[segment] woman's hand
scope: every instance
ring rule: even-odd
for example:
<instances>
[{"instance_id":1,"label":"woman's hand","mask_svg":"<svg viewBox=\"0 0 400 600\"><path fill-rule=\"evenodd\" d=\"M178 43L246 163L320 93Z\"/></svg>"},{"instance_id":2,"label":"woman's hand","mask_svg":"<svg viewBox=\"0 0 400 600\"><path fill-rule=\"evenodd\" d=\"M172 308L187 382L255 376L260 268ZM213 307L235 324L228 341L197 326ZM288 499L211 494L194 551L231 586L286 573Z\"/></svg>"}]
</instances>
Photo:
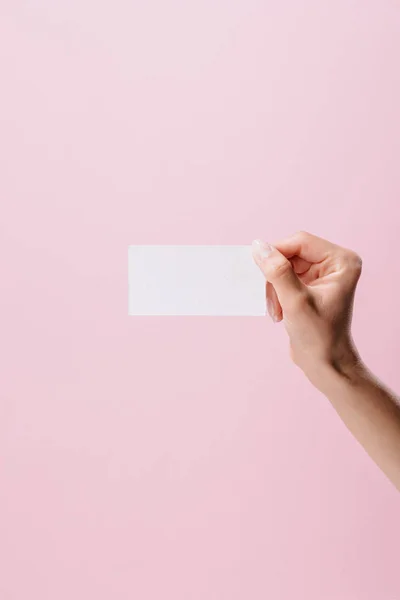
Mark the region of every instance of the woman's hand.
<instances>
[{"instance_id":1,"label":"woman's hand","mask_svg":"<svg viewBox=\"0 0 400 600\"><path fill-rule=\"evenodd\" d=\"M266 288L267 311L275 322L283 321L290 337L291 354L294 361L317 386L321 371L326 366L333 367L344 374L358 364L358 358L350 332L354 295L361 272L361 259L355 252L345 249L308 233L301 232L271 246L258 240L253 243L253 254L256 262L264 274L267 281Z\"/></svg>"},{"instance_id":2,"label":"woman's hand","mask_svg":"<svg viewBox=\"0 0 400 600\"><path fill-rule=\"evenodd\" d=\"M293 360L305 373L314 385L325 394L346 425L372 458L400 491L400 408L399 399L373 376L359 359L352 340L350 329L355 290L361 271L361 260L355 253L306 233L299 233L272 246L259 241L253 242L254 257L267 279L267 308L274 321L283 320L289 335Z\"/></svg>"}]
</instances>

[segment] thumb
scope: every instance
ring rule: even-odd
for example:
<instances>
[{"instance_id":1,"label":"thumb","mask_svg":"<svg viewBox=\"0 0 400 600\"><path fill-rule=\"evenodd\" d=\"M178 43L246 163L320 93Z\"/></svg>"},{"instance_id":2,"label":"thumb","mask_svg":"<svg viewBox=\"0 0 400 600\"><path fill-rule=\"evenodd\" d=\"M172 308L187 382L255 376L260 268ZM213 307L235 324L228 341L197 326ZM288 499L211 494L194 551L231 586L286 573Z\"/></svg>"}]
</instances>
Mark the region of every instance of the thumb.
<instances>
[{"instance_id":1,"label":"thumb","mask_svg":"<svg viewBox=\"0 0 400 600\"><path fill-rule=\"evenodd\" d=\"M253 258L263 273L267 281L273 285L283 310L289 310L299 300L304 299L306 288L295 273L289 260L284 256L275 248L266 243L259 240L255 240L252 245Z\"/></svg>"}]
</instances>

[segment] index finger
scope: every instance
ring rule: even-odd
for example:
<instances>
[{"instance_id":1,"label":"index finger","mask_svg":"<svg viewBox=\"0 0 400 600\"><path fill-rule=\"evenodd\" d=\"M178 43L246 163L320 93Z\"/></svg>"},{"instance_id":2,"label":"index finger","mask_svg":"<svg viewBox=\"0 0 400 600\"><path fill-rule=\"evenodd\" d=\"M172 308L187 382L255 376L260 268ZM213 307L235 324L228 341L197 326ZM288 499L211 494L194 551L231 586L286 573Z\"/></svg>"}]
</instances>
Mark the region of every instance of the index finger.
<instances>
[{"instance_id":1,"label":"index finger","mask_svg":"<svg viewBox=\"0 0 400 600\"><path fill-rule=\"evenodd\" d=\"M273 245L288 259L296 256L310 263L316 263L321 262L327 258L333 251L338 249L338 246L322 238L318 237L306 232L300 232Z\"/></svg>"}]
</instances>

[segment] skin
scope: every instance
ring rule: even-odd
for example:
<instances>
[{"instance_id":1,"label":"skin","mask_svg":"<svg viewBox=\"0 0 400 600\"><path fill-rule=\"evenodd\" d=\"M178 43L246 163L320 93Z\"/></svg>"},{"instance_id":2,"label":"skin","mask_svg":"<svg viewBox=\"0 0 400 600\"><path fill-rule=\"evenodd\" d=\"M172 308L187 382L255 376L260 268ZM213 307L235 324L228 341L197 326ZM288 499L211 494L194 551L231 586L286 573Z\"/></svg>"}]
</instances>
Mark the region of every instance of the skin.
<instances>
[{"instance_id":1,"label":"skin","mask_svg":"<svg viewBox=\"0 0 400 600\"><path fill-rule=\"evenodd\" d=\"M304 373L314 386L327 397L345 424L375 462L400 491L400 410L399 399L372 375L360 357L351 334L351 326L354 297L362 266L360 257L354 252L307 233L301 232L272 245L256 240L253 244L253 257L266 278L266 296L268 313L275 323L283 322L289 337L292 360Z\"/></svg>"}]
</instances>

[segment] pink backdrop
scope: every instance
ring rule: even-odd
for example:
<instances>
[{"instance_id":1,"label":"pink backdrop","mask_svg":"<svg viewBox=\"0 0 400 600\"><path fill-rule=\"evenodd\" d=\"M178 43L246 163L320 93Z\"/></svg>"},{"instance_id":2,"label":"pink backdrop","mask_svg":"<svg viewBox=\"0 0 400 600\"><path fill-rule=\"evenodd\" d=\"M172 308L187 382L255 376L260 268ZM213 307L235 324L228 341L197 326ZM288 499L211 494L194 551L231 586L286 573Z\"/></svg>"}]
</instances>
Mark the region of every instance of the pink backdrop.
<instances>
[{"instance_id":1,"label":"pink backdrop","mask_svg":"<svg viewBox=\"0 0 400 600\"><path fill-rule=\"evenodd\" d=\"M289 361L284 330L261 318L135 318L127 316L127 246L134 243L242 244L258 236L270 241L303 228L353 247L364 256L365 270L358 297L355 334L366 361L392 386L400 390L398 225L400 182L400 7L395 0L378 1L144 0L2 0L0 21L1 221L0 584L1 600L322 600L399 600L400 497L344 428L325 399L313 390Z\"/></svg>"}]
</instances>

